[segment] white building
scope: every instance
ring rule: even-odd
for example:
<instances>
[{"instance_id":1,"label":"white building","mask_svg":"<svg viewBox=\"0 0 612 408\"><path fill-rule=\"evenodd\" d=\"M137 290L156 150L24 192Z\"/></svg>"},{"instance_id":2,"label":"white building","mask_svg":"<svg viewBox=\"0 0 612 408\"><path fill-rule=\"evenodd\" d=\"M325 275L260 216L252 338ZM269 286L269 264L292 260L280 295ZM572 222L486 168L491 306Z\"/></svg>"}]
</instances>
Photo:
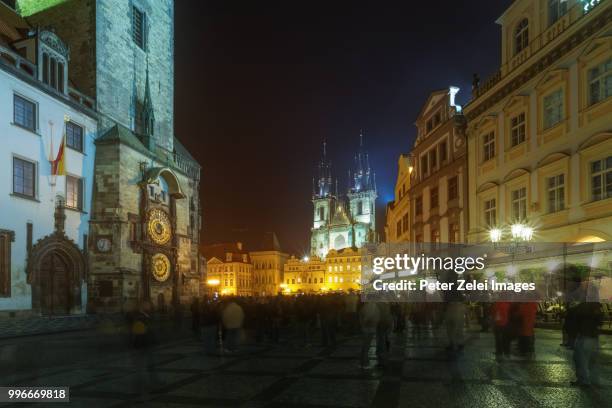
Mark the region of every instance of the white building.
<instances>
[{"instance_id":1,"label":"white building","mask_svg":"<svg viewBox=\"0 0 612 408\"><path fill-rule=\"evenodd\" d=\"M71 88L68 68L69 50L53 32L35 29L8 7L0 2L0 146L0 272L0 316L32 313L55 314L84 313L87 300L87 276L86 245L89 223L95 151L94 141L97 129L93 102ZM56 158L65 133L65 176L52 176L50 158Z\"/></svg>"}]
</instances>

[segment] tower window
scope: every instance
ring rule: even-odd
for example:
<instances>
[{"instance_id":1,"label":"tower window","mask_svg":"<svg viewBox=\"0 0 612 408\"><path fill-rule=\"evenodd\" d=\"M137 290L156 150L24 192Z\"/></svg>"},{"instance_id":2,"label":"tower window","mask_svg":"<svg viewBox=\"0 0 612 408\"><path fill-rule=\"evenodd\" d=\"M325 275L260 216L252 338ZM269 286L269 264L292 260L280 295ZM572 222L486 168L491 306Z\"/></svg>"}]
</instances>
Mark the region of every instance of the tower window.
<instances>
[{"instance_id":1,"label":"tower window","mask_svg":"<svg viewBox=\"0 0 612 408\"><path fill-rule=\"evenodd\" d=\"M144 50L146 47L146 13L134 6L132 16L132 34L133 40L137 46Z\"/></svg>"},{"instance_id":2,"label":"tower window","mask_svg":"<svg viewBox=\"0 0 612 408\"><path fill-rule=\"evenodd\" d=\"M362 201L358 201L357 206L357 213L358 215L362 215L363 213L363 203Z\"/></svg>"}]
</instances>

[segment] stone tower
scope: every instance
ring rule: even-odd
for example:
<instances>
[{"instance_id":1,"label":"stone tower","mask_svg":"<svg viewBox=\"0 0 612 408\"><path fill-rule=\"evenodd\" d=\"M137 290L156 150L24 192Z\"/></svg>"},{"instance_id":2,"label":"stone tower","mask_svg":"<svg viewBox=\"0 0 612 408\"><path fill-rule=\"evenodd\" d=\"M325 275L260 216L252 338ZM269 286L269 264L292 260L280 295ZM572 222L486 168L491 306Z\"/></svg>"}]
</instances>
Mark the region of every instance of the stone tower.
<instances>
[{"instance_id":1,"label":"stone tower","mask_svg":"<svg viewBox=\"0 0 612 408\"><path fill-rule=\"evenodd\" d=\"M174 135L174 0L18 0L18 6L33 24L52 28L66 40L71 50L70 68L76 87L95 99L98 115L90 237L90 307L98 311L115 311L123 309L127 302L149 301L159 309L189 301L192 296L198 296L201 283L198 243L201 222L199 196L200 166Z\"/></svg>"},{"instance_id":2,"label":"stone tower","mask_svg":"<svg viewBox=\"0 0 612 408\"><path fill-rule=\"evenodd\" d=\"M373 241L375 236L375 208L377 193L375 174L370 167L368 154L364 149L363 133L361 130L359 150L355 157L355 162L352 177L349 177L350 181L349 190L347 194L350 212L354 225L354 246L361 247L364 243Z\"/></svg>"},{"instance_id":3,"label":"stone tower","mask_svg":"<svg viewBox=\"0 0 612 408\"><path fill-rule=\"evenodd\" d=\"M326 231L331 222L337 197L332 192L332 187L333 183L332 178L331 163L327 158L326 143L324 140L321 160L317 166L318 174L317 180L313 179L313 193L312 197L313 207L313 221L311 241L311 254L322 257L326 254L329 247L329 237Z\"/></svg>"}]
</instances>

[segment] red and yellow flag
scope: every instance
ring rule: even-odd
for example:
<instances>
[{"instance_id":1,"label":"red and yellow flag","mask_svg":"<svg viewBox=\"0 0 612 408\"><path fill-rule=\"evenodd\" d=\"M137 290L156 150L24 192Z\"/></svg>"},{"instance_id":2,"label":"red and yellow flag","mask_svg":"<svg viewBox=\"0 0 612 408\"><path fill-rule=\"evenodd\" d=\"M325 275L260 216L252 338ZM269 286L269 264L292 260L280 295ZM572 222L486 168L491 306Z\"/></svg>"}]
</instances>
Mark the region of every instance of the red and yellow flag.
<instances>
[{"instance_id":1,"label":"red and yellow flag","mask_svg":"<svg viewBox=\"0 0 612 408\"><path fill-rule=\"evenodd\" d=\"M52 161L52 175L61 176L65 175L65 133L62 139L62 141L60 145L56 159Z\"/></svg>"}]
</instances>

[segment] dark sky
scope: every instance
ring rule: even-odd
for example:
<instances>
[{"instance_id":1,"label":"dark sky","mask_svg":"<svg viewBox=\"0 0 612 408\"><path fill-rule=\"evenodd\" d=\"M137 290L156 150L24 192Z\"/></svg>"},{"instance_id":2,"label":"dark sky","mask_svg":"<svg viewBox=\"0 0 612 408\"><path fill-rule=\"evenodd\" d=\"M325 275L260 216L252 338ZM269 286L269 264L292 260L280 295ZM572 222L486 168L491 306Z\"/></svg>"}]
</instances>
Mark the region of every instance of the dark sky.
<instances>
[{"instance_id":1,"label":"dark sky","mask_svg":"<svg viewBox=\"0 0 612 408\"><path fill-rule=\"evenodd\" d=\"M477 71L483 79L498 67L500 54L500 29L494 22L512 0L476 1L370 1L365 3L337 1L189 1L175 1L176 99L176 133L202 165L203 241L208 243L239 239L251 242L266 231L276 231L284 250L299 254L308 249L312 210L310 201L314 168L320 156L322 139L327 139L329 153L342 190L347 184L347 172L358 145L360 128L364 128L366 145L377 179L379 192L378 209L379 229L382 233L385 203L392 200L398 154L410 150L414 140L416 116L431 91L453 85L461 87L459 99L464 104L469 98L472 74Z\"/></svg>"}]
</instances>

